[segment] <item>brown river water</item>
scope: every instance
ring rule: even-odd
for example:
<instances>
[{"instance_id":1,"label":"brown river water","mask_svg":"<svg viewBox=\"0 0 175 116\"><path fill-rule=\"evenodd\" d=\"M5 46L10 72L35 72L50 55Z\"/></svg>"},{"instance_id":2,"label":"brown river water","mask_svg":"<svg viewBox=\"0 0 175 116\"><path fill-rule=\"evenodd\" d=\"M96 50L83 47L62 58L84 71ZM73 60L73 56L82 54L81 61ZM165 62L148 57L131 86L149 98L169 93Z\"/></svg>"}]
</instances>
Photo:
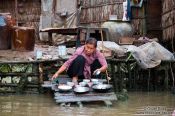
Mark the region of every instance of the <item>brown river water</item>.
<instances>
[{"instance_id":1,"label":"brown river water","mask_svg":"<svg viewBox=\"0 0 175 116\"><path fill-rule=\"evenodd\" d=\"M0 116L148 116L146 115L153 116L172 116L173 110L175 110L175 95L172 94L168 92L153 92L149 93L145 92L132 92L130 93L129 94L129 99L126 101L118 101L114 103L112 107L108 108L105 106L103 102L87 103L85 103L83 108L79 108L76 104L71 105L71 107L61 107L57 104L55 102L52 95L50 94L46 94L38 95L34 94L30 95L6 95L0 96Z\"/></svg>"}]
</instances>

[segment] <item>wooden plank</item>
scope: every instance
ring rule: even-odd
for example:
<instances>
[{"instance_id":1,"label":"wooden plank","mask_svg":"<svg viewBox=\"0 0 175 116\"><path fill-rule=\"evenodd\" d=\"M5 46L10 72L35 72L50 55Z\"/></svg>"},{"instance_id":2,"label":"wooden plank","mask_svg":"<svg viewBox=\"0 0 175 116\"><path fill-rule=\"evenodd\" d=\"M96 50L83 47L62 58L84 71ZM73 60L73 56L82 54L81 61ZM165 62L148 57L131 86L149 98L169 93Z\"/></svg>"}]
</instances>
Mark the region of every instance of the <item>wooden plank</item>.
<instances>
[{"instance_id":1,"label":"wooden plank","mask_svg":"<svg viewBox=\"0 0 175 116\"><path fill-rule=\"evenodd\" d=\"M106 97L108 96L104 97L106 96L97 96L99 97L95 96L89 96L87 97L66 97L66 100L65 97L61 98L62 97L55 97L57 103L61 103L74 102L80 102L78 101L85 102L100 101L110 100L113 101L117 101L116 96L115 97L113 96Z\"/></svg>"},{"instance_id":2,"label":"wooden plank","mask_svg":"<svg viewBox=\"0 0 175 116\"><path fill-rule=\"evenodd\" d=\"M52 88L53 85L51 84L42 84L41 87L46 88Z\"/></svg>"},{"instance_id":3,"label":"wooden plank","mask_svg":"<svg viewBox=\"0 0 175 116\"><path fill-rule=\"evenodd\" d=\"M17 84L2 84L1 82L0 87L4 86L2 87L17 87ZM36 84L29 84L25 86L28 86L26 87L34 88L38 88L40 86Z\"/></svg>"},{"instance_id":4,"label":"wooden plank","mask_svg":"<svg viewBox=\"0 0 175 116\"><path fill-rule=\"evenodd\" d=\"M76 35L78 32L78 28L43 28L45 29L41 29L40 32L45 32L52 33L63 34L70 35L68 34L72 35Z\"/></svg>"},{"instance_id":5,"label":"wooden plank","mask_svg":"<svg viewBox=\"0 0 175 116\"><path fill-rule=\"evenodd\" d=\"M116 94L113 92L102 93L96 92L92 92L81 94L76 94L72 92L64 93L55 92L54 95L57 96L75 96L73 97L81 96L79 97L88 96L100 96L98 95L102 96L106 96Z\"/></svg>"},{"instance_id":6,"label":"wooden plank","mask_svg":"<svg viewBox=\"0 0 175 116\"><path fill-rule=\"evenodd\" d=\"M87 6L83 6L82 9L84 9L95 8L99 7L111 5L122 4L124 3L122 2L114 2L110 3L105 3L97 5L91 6L92 5Z\"/></svg>"},{"instance_id":7,"label":"wooden plank","mask_svg":"<svg viewBox=\"0 0 175 116\"><path fill-rule=\"evenodd\" d=\"M36 73L32 73L18 72L13 72L11 73L0 73L0 76L21 76L25 75L30 76L36 76L40 75Z\"/></svg>"},{"instance_id":8,"label":"wooden plank","mask_svg":"<svg viewBox=\"0 0 175 116\"><path fill-rule=\"evenodd\" d=\"M65 95L64 93L64 95L57 93L55 93L55 95L54 99L56 99L56 102L59 103L75 102L81 102L79 101L84 102L99 101L117 101L117 98L114 92L109 92L111 93L106 94L108 93L104 93L90 94L92 93L79 95L73 94L69 94Z\"/></svg>"}]
</instances>

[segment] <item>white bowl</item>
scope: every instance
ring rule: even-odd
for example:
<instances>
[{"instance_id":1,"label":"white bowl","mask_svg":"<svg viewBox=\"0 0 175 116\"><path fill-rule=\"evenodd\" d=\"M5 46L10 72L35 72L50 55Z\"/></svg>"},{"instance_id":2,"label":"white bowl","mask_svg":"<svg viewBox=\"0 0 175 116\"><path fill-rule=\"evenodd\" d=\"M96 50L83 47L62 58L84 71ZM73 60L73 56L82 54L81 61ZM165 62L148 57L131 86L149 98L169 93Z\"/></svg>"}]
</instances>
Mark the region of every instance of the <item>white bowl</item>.
<instances>
[{"instance_id":1,"label":"white bowl","mask_svg":"<svg viewBox=\"0 0 175 116\"><path fill-rule=\"evenodd\" d=\"M75 88L79 87L83 87L80 85L75 85Z\"/></svg>"},{"instance_id":2,"label":"white bowl","mask_svg":"<svg viewBox=\"0 0 175 116\"><path fill-rule=\"evenodd\" d=\"M86 86L87 83L85 82L80 82L79 85L83 87Z\"/></svg>"},{"instance_id":3,"label":"white bowl","mask_svg":"<svg viewBox=\"0 0 175 116\"><path fill-rule=\"evenodd\" d=\"M89 83L91 81L88 79L83 79L83 82Z\"/></svg>"},{"instance_id":4,"label":"white bowl","mask_svg":"<svg viewBox=\"0 0 175 116\"><path fill-rule=\"evenodd\" d=\"M74 86L74 82L67 82L67 86L68 85L72 87Z\"/></svg>"},{"instance_id":5,"label":"white bowl","mask_svg":"<svg viewBox=\"0 0 175 116\"><path fill-rule=\"evenodd\" d=\"M47 85L51 84L51 81L44 81L44 84Z\"/></svg>"},{"instance_id":6,"label":"white bowl","mask_svg":"<svg viewBox=\"0 0 175 116\"><path fill-rule=\"evenodd\" d=\"M99 80L97 79L91 79L92 83L95 84L99 84Z\"/></svg>"},{"instance_id":7,"label":"white bowl","mask_svg":"<svg viewBox=\"0 0 175 116\"><path fill-rule=\"evenodd\" d=\"M92 82L98 82L100 80L96 79L91 79Z\"/></svg>"}]
</instances>

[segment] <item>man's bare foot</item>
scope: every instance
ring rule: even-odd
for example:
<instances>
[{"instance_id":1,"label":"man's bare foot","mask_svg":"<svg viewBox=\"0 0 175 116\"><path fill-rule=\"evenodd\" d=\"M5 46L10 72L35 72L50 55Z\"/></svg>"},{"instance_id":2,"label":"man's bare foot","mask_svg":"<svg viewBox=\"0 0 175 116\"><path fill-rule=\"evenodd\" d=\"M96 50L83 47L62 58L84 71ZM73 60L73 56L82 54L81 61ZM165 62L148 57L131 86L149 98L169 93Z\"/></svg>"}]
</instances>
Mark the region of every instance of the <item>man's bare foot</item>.
<instances>
[{"instance_id":1,"label":"man's bare foot","mask_svg":"<svg viewBox=\"0 0 175 116\"><path fill-rule=\"evenodd\" d=\"M74 85L78 85L78 77L74 77L73 76L72 81L74 84Z\"/></svg>"}]
</instances>

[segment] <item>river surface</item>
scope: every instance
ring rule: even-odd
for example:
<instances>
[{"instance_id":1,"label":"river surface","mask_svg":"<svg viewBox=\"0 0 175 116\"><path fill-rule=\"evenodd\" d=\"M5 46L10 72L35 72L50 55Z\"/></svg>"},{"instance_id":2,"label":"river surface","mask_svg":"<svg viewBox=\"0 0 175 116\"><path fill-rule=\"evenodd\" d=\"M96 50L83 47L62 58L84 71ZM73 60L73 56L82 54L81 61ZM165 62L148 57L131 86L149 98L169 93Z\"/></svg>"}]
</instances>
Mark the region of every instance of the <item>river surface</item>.
<instances>
[{"instance_id":1,"label":"river surface","mask_svg":"<svg viewBox=\"0 0 175 116\"><path fill-rule=\"evenodd\" d=\"M104 104L103 102L97 103L92 103L84 104L84 108L80 108L75 104L74 104L70 107L61 107L57 104L55 102L52 95L51 94L33 95L6 95L0 96L0 116L133 116L135 115L140 116L144 115L145 116L149 115L154 116L172 116L173 109L174 111L175 109L175 95L172 94L168 92L157 92L159 93L153 92L149 93L145 92L132 92L128 94L130 95L128 100L123 102L121 101L115 102L111 108L107 108Z\"/></svg>"}]
</instances>

